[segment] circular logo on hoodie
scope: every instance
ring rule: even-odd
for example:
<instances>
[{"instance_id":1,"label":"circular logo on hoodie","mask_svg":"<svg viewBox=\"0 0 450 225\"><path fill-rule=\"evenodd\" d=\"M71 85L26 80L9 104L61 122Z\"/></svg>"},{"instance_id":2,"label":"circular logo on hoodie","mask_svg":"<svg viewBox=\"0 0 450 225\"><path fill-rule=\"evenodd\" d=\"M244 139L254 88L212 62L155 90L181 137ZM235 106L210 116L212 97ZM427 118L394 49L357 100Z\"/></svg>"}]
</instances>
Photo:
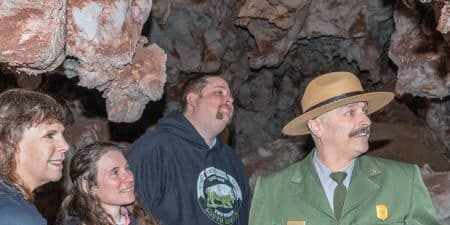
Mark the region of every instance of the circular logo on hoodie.
<instances>
[{"instance_id":1,"label":"circular logo on hoodie","mask_svg":"<svg viewBox=\"0 0 450 225\"><path fill-rule=\"evenodd\" d=\"M242 192L237 182L232 176L225 172L214 167L208 167L199 173L197 181L197 199L204 213L212 220L218 224L225 225L233 224L237 220L239 208L241 207L242 199Z\"/></svg>"}]
</instances>

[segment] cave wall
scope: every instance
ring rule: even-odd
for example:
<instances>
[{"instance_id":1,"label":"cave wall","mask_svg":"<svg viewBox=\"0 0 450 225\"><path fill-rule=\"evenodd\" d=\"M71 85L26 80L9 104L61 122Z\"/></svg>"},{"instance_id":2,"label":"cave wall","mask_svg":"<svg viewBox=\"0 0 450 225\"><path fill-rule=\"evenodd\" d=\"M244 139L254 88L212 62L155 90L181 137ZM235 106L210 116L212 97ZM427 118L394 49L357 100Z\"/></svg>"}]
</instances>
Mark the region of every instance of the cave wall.
<instances>
[{"instance_id":1,"label":"cave wall","mask_svg":"<svg viewBox=\"0 0 450 225\"><path fill-rule=\"evenodd\" d=\"M220 74L229 80L235 95L236 115L231 127L233 145L241 152L252 151L259 146L283 137L280 131L282 126L301 111L299 101L304 87L309 80L322 73L339 70L351 71L359 75L366 90L388 90L396 93L396 105L390 106L375 119L391 123L394 119L385 118L397 111L405 110L409 120L397 121L403 123L414 123L418 120L425 122L421 125L433 131L432 140L443 145L438 151L447 155L450 148L449 139L449 74L448 3L437 1L425 3L414 1L282 1L248 0L238 2L222 1L212 4L202 1L155 1L150 22L148 35L151 41L159 44L168 54L167 68L168 80L166 87L166 112L177 108L178 104L179 89L185 78L195 74Z\"/></svg>"},{"instance_id":2,"label":"cave wall","mask_svg":"<svg viewBox=\"0 0 450 225\"><path fill-rule=\"evenodd\" d=\"M133 140L156 120L143 120L151 114L160 116L179 107L180 86L191 76L201 74L219 74L229 81L235 97L236 113L228 132L229 142L241 153L255 153L258 147L285 138L280 131L283 125L301 112L299 101L306 83L321 73L340 70L351 71L359 76L367 90L388 90L396 93L396 101L373 118L379 123L414 124L426 128L421 134L425 142L438 144L425 146L424 152L437 152L448 159L450 146L449 109L450 78L449 74L450 8L448 1L416 1L412 0L394 1L375 0L313 1L309 0L285 1L254 0L236 1L167 1L120 1L86 0L72 1L47 1L44 8L34 1L1 1L0 8L1 53L0 62L3 74L13 74L18 85L24 88L41 89L42 77L57 74L64 76L81 86L100 91L105 101L100 107L105 107L106 118L114 124L131 124L113 126L132 130L139 125L139 132L132 132L127 141ZM164 99L157 104L147 103L162 98L164 90ZM156 105L158 109L148 109Z\"/></svg>"}]
</instances>

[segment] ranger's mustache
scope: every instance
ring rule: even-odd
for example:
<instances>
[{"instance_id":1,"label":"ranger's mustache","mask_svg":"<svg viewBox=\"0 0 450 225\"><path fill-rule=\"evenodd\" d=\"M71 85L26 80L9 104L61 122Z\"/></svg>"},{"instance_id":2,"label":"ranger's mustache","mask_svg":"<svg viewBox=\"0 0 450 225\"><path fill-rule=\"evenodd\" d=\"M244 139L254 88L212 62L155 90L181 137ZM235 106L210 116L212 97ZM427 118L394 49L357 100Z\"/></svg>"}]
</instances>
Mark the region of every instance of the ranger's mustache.
<instances>
[{"instance_id":1,"label":"ranger's mustache","mask_svg":"<svg viewBox=\"0 0 450 225\"><path fill-rule=\"evenodd\" d=\"M351 138L353 137L361 134L368 135L370 134L371 128L370 126L364 126L349 133L349 137Z\"/></svg>"}]
</instances>

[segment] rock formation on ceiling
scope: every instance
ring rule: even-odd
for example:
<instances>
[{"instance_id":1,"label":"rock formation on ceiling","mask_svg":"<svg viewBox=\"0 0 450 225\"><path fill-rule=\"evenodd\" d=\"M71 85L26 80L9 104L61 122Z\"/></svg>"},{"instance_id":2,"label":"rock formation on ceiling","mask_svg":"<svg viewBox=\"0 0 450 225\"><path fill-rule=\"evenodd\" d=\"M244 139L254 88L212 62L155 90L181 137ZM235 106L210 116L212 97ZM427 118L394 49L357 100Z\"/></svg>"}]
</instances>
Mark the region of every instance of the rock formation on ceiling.
<instances>
[{"instance_id":1,"label":"rock formation on ceiling","mask_svg":"<svg viewBox=\"0 0 450 225\"><path fill-rule=\"evenodd\" d=\"M236 24L246 29L256 41L249 53L250 67L255 68L265 67L259 73L258 77L244 83L254 88L252 95L257 95L252 101L261 107L254 108L248 107L242 110L246 118L236 125L237 132L252 134L261 129L267 133L263 141L270 140L274 137L280 137L280 127L300 112L299 107L299 96L305 83L320 73L338 70L349 70L357 74L366 73L366 81L377 83L381 86L394 78L393 74L386 70L386 62L382 60L384 49L388 45L389 36L392 31L392 8L381 1L354 1L350 0L342 1L281 1L247 0L238 10ZM274 85L267 91L260 91L257 80L267 80ZM250 120L255 112L263 118L260 122L251 124L243 121ZM238 146L247 147L248 139L237 142ZM258 145L259 139L250 141L251 145ZM386 74L383 81L380 74ZM271 121L280 121L275 124Z\"/></svg>"},{"instance_id":2,"label":"rock formation on ceiling","mask_svg":"<svg viewBox=\"0 0 450 225\"><path fill-rule=\"evenodd\" d=\"M238 4L228 1L219 1L213 6L204 2L158 1L154 3L152 28L149 34L150 38L168 51L167 69L171 75L166 93L169 109L173 109L177 104L180 83L191 74L202 74L218 73L228 78L235 93L236 115L232 125L234 146L241 151L261 145L281 137L280 129L283 124L301 111L298 104L301 91L307 81L318 74L334 70L348 70L360 75L366 88L372 90L395 90L399 97L406 94L426 97L436 101L430 94L425 96L417 92L417 82L404 82L404 69L412 65L403 67L404 58L411 54L410 60L425 60L416 52L404 52L397 57L388 47L396 44L396 40L407 44L410 39L404 40L399 38L391 40L391 34L395 31L394 36L408 36L406 28L395 28L400 11L406 9L410 15L404 19L406 23L411 24L411 29L427 29L436 36L444 36L439 31L448 29L444 22L448 21L447 5L440 1L430 4L414 3L412 8L404 7L401 2L369 1L286 1L246 0ZM439 110L433 110L435 104L430 104L429 112L433 112L433 121L429 121L430 127L435 128L441 142L450 139L448 132L449 121L446 115L448 104L445 98L448 94L448 41L439 41L434 45L439 46L436 60L440 62L426 73L442 75L418 83L433 92L440 93L441 102ZM424 17L414 15L415 12L422 13L421 8L433 8L436 18L426 18L422 20L440 21L437 27L424 23L420 24L409 22ZM398 65L398 76L387 54ZM419 79L425 75L416 73L407 75ZM238 28L230 26L230 22L237 24ZM421 67L420 62L416 61L415 67ZM229 21L232 14L235 21Z\"/></svg>"},{"instance_id":3,"label":"rock formation on ceiling","mask_svg":"<svg viewBox=\"0 0 450 225\"><path fill-rule=\"evenodd\" d=\"M450 154L450 102L448 97L450 94L450 2L440 2L436 1L431 5L419 5L419 3L412 2L407 5L397 4L394 14L394 19L396 24L396 28L391 37L391 42L389 50L389 57L398 66L397 77L397 81L395 89L397 94L409 94L424 97L430 99L429 107L426 119L429 127L434 130L439 139L447 148ZM437 32L432 29L436 27Z\"/></svg>"},{"instance_id":4,"label":"rock formation on ceiling","mask_svg":"<svg viewBox=\"0 0 450 225\"><path fill-rule=\"evenodd\" d=\"M65 75L70 78L78 76L79 85L90 88L95 88L102 91L107 103L108 120L118 122L131 122L139 119L147 103L151 100L159 100L162 96L166 79L165 66L166 56L163 50L154 44L146 46L147 38L140 35L144 24L148 19L152 4L151 0L139 0L135 1L127 0L114 1L98 0L76 0L72 1L58 0L47 1L43 3L34 1L18 1L6 0L0 2L0 34L1 47L0 61L17 71L32 74L38 74L52 71L66 59L64 63Z\"/></svg>"},{"instance_id":5,"label":"rock formation on ceiling","mask_svg":"<svg viewBox=\"0 0 450 225\"><path fill-rule=\"evenodd\" d=\"M400 100L407 94L427 98L424 119L442 144L449 150L449 61L449 1L422 1L406 0L388 3L382 0L370 1L313 1L309 0L287 1L247 0L239 3L222 0L212 4L202 1L187 2L174 0L154 2L148 37L168 52L167 70L171 75L167 81L166 92L167 112L177 106L180 86L192 74L220 74L230 81L236 98L236 115L231 127L233 144L241 152L273 141L282 137L280 129L286 122L301 112L298 102L304 85L317 74L337 70L348 70L360 75L365 87L370 90L395 90ZM77 76L80 85L101 90L105 98L109 121L131 122L139 118L147 102L161 97L165 79L165 54L155 45L145 46L147 40L139 33L148 17L151 4L149 0L132 1L122 0L113 2L104 1L47 1L43 11L36 2L3 1L0 5L1 19L0 30L5 31L0 38L9 45L3 45L0 60L17 70L33 74L49 71L61 61L61 48L65 47L65 75L69 77ZM58 41L64 27L68 28L63 45ZM23 85L32 86L37 82L23 82L17 81ZM36 29L47 23L51 29ZM61 22L66 20L67 26L60 27ZM61 14L61 8L68 10ZM24 54L27 50L34 54ZM397 67L393 68L390 59ZM26 12L33 12L21 17Z\"/></svg>"},{"instance_id":6,"label":"rock formation on ceiling","mask_svg":"<svg viewBox=\"0 0 450 225\"><path fill-rule=\"evenodd\" d=\"M155 1L152 14L150 39L154 42L159 44L169 54L167 65L170 76L168 81L169 85L178 80L184 80L178 75L187 75L195 73L210 74L234 69L240 72L246 67L245 63L240 62L241 58L246 56L239 55L241 46L242 38L239 37L238 29L233 25L234 9L236 3L232 1L221 0L213 2L215 4L207 4L201 1L196 2L180 1ZM236 77L236 72L231 74Z\"/></svg>"},{"instance_id":7,"label":"rock formation on ceiling","mask_svg":"<svg viewBox=\"0 0 450 225\"><path fill-rule=\"evenodd\" d=\"M396 93L401 94L409 93L417 96L421 96L431 98L443 98L450 95L450 72L449 43L443 35L432 31L429 26L420 15L420 11L407 8L403 5L399 4L394 12L394 18L396 25L396 29L391 37L391 42L389 50L389 56L398 67L397 76ZM450 14L442 15L450 18Z\"/></svg>"},{"instance_id":8,"label":"rock formation on ceiling","mask_svg":"<svg viewBox=\"0 0 450 225\"><path fill-rule=\"evenodd\" d=\"M54 70L57 67L62 63L65 57L64 55L65 13L66 2L59 0L50 0L41 2L29 1L1 0L0 5L0 62L7 63L10 67L14 67L17 71L32 74L37 74Z\"/></svg>"}]
</instances>

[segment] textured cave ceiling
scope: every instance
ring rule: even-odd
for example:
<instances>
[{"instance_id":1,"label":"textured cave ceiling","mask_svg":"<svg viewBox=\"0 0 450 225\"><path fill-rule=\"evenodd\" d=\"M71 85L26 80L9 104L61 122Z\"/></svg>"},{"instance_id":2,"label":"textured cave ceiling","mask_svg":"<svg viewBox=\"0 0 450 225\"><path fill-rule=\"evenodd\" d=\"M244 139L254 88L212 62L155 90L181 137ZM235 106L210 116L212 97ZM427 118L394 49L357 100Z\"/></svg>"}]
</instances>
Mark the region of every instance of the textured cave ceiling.
<instances>
[{"instance_id":1,"label":"textured cave ceiling","mask_svg":"<svg viewBox=\"0 0 450 225\"><path fill-rule=\"evenodd\" d=\"M314 1L310 0L181 1L119 0L114 2L103 0L78 0L74 1L54 0L44 2L3 0L0 4L0 63L3 80L2 89L16 86L49 92L63 99L72 115L68 125L77 131L70 132L76 146L99 138L130 142L151 126L164 114L178 107L180 86L191 76L201 74L219 74L230 82L235 96L236 112L226 136L231 144L244 155L287 138L280 133L282 126L301 111L298 103L305 84L319 74L332 71L345 70L358 74L367 90L388 90L396 93L396 101L372 117L380 125L379 134L391 133L394 137L396 127L413 126L409 129L400 129L407 134L419 132L419 137L405 137L405 142L414 139L426 143L421 151L438 152L445 159L450 150L449 108L450 70L449 44L450 38L450 2L441 0L416 1L412 0L395 1L373 0ZM288 138L289 142L303 147L307 141L301 138ZM397 152L390 157L417 162Z\"/></svg>"}]
</instances>

